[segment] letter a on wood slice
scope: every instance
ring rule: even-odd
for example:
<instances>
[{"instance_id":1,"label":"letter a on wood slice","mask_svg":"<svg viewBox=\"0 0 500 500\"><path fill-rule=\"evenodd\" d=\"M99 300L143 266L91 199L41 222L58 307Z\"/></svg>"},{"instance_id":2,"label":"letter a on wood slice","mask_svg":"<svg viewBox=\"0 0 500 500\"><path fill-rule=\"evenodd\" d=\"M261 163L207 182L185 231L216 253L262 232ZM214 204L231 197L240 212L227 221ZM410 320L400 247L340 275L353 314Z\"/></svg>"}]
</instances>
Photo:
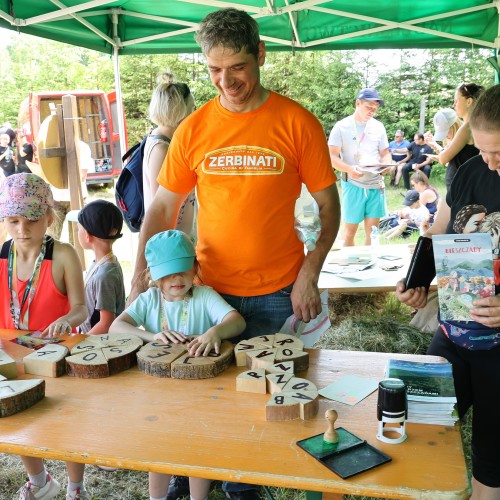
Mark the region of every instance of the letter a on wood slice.
<instances>
[{"instance_id":1,"label":"letter a on wood slice","mask_svg":"<svg viewBox=\"0 0 500 500\"><path fill-rule=\"evenodd\" d=\"M0 350L0 375L4 375L3 376L8 379L15 378L17 377L17 371L16 364L15 360L2 350Z\"/></svg>"},{"instance_id":2,"label":"letter a on wood slice","mask_svg":"<svg viewBox=\"0 0 500 500\"><path fill-rule=\"evenodd\" d=\"M265 349L258 351L254 351L247 353L247 359L246 364L248 369L255 369L264 368L266 369L271 366L275 363L276 349Z\"/></svg>"},{"instance_id":3,"label":"letter a on wood slice","mask_svg":"<svg viewBox=\"0 0 500 500\"><path fill-rule=\"evenodd\" d=\"M49 377L59 377L66 373L66 365L65 358L69 353L68 349L64 346L56 344L48 344L23 358L24 369L25 373L30 374Z\"/></svg>"},{"instance_id":4,"label":"letter a on wood slice","mask_svg":"<svg viewBox=\"0 0 500 500\"><path fill-rule=\"evenodd\" d=\"M264 369L259 369L253 370L246 371L238 375L236 379L236 390L240 392L249 392L253 393L266 394L267 391L266 386L266 375Z\"/></svg>"},{"instance_id":5,"label":"letter a on wood slice","mask_svg":"<svg viewBox=\"0 0 500 500\"><path fill-rule=\"evenodd\" d=\"M0 382L0 417L6 417L20 412L32 406L45 397L45 381L38 379L31 379L29 380L24 380L4 381Z\"/></svg>"}]
</instances>

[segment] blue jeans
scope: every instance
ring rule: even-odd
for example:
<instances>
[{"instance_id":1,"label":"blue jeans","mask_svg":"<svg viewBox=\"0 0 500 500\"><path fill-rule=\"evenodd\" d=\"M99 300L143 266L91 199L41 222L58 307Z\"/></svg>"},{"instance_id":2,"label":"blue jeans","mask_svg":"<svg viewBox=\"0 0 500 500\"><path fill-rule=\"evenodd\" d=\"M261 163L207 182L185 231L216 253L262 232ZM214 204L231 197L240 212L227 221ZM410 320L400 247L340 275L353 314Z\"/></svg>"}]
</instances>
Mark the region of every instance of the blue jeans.
<instances>
[{"instance_id":1,"label":"blue jeans","mask_svg":"<svg viewBox=\"0 0 500 500\"><path fill-rule=\"evenodd\" d=\"M275 292L270 294L252 297L245 297L223 294L220 295L243 316L246 322L246 328L242 334L235 338L231 339L232 342L237 342L261 335L268 334L273 334L279 331L288 317L293 314L291 299L293 284ZM256 486L250 484L230 482L223 482L222 486L223 492L239 492L256 488Z\"/></svg>"}]
</instances>

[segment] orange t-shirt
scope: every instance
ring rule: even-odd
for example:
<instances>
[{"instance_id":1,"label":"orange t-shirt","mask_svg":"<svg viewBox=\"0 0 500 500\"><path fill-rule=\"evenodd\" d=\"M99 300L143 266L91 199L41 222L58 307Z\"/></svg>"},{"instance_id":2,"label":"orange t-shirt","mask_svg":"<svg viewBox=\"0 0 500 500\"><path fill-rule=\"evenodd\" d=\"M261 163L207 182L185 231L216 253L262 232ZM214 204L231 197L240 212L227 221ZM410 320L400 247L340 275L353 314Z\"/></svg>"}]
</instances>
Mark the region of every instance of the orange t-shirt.
<instances>
[{"instance_id":1,"label":"orange t-shirt","mask_svg":"<svg viewBox=\"0 0 500 500\"><path fill-rule=\"evenodd\" d=\"M273 293L295 281L304 258L303 244L298 239L294 230L294 207L303 181L311 192L321 191L336 182L336 177L332 168L325 134L319 121L308 111L292 100L272 92L266 102L256 110L245 113L233 113L222 107L218 98L213 99L182 122L174 135L165 161L158 177L159 184L175 193L188 193L196 186L199 206L197 256L200 263L203 282L220 292L240 296L253 296Z\"/></svg>"}]
</instances>

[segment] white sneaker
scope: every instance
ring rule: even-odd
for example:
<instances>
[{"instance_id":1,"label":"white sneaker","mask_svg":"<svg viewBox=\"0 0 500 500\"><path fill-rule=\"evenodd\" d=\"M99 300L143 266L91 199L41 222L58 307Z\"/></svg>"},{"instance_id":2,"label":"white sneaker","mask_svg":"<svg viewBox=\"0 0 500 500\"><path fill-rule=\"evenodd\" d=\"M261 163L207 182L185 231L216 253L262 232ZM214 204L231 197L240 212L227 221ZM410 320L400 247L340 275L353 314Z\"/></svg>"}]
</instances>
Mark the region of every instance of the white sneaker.
<instances>
[{"instance_id":1,"label":"white sneaker","mask_svg":"<svg viewBox=\"0 0 500 500\"><path fill-rule=\"evenodd\" d=\"M59 492L61 488L60 483L55 479L50 476L50 474L47 474L47 483L41 488L32 485L29 481L18 491L19 495L19 500L50 500L55 498Z\"/></svg>"},{"instance_id":2,"label":"white sneaker","mask_svg":"<svg viewBox=\"0 0 500 500\"><path fill-rule=\"evenodd\" d=\"M83 487L84 488L77 488L77 490L74 490L66 494L66 500L92 500L90 493Z\"/></svg>"}]
</instances>

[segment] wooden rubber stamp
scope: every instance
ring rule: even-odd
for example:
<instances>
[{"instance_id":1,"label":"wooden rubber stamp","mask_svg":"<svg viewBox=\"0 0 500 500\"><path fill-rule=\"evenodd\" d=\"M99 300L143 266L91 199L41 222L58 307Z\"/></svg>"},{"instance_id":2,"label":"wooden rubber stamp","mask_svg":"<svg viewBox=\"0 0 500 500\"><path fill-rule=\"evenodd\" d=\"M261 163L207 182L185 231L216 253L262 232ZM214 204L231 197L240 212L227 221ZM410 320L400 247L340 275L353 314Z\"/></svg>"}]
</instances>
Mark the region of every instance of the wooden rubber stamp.
<instances>
[{"instance_id":1,"label":"wooden rubber stamp","mask_svg":"<svg viewBox=\"0 0 500 500\"><path fill-rule=\"evenodd\" d=\"M334 426L336 421L338 417L338 413L334 409L330 409L325 412L325 419L328 420L328 427L324 434L324 441L328 443L333 444L338 443L339 437L337 432Z\"/></svg>"}]
</instances>

